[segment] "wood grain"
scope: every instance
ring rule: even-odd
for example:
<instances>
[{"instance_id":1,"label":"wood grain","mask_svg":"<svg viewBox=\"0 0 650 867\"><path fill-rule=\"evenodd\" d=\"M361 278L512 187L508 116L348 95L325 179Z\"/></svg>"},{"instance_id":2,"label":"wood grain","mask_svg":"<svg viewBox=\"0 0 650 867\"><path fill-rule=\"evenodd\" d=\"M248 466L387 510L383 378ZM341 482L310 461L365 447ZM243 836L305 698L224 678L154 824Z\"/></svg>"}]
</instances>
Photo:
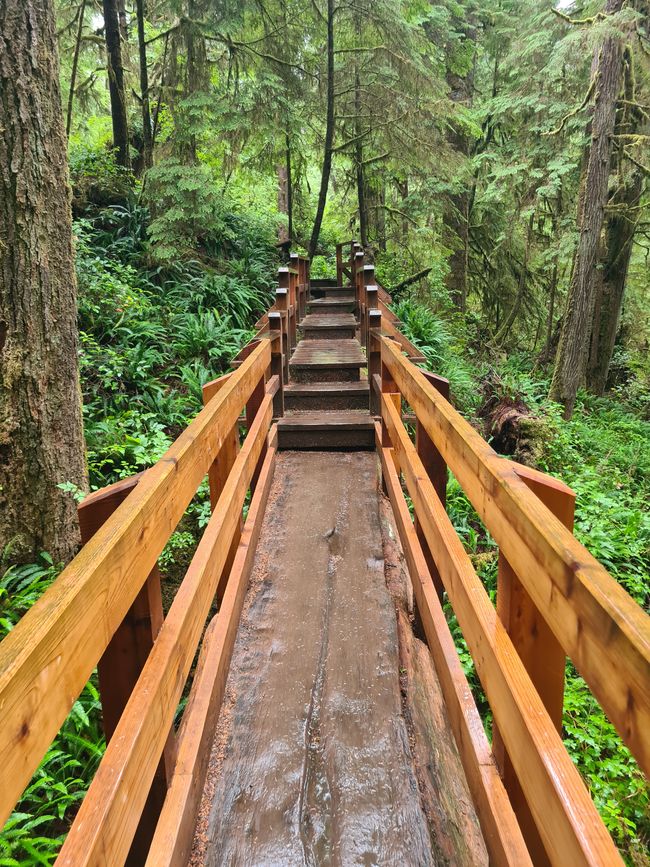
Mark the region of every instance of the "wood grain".
<instances>
[{"instance_id":1,"label":"wood grain","mask_svg":"<svg viewBox=\"0 0 650 867\"><path fill-rule=\"evenodd\" d=\"M490 749L486 735L468 683L464 673L403 494L393 459L393 449L381 448L380 452L383 476L410 574L414 594L428 646L433 658L445 699L446 707L491 861L495 865L525 866L532 863ZM380 437L380 428L377 433L378 441Z\"/></svg>"},{"instance_id":2,"label":"wood grain","mask_svg":"<svg viewBox=\"0 0 650 867\"><path fill-rule=\"evenodd\" d=\"M382 394L382 413L417 515L467 644L496 721L550 859L555 864L585 865L622 864L619 854L600 818L585 786L570 758L485 590L428 477L390 396Z\"/></svg>"},{"instance_id":3,"label":"wood grain","mask_svg":"<svg viewBox=\"0 0 650 867\"><path fill-rule=\"evenodd\" d=\"M166 865L184 867L189 861L198 809L203 790L211 743L223 699L227 675L244 599L274 472L276 447L269 447L250 506L246 521L221 607L206 631L200 657L189 698L178 735L178 757L173 773L170 786L147 859L147 867L162 867Z\"/></svg>"},{"instance_id":4,"label":"wood grain","mask_svg":"<svg viewBox=\"0 0 650 867\"><path fill-rule=\"evenodd\" d=\"M106 856L109 852L111 867L124 864L154 772L169 730L228 554L230 543L241 516L241 511L252 474L267 437L272 417L272 395L266 395L237 459L137 684L57 859L57 865L98 865L106 863Z\"/></svg>"},{"instance_id":5,"label":"wood grain","mask_svg":"<svg viewBox=\"0 0 650 867\"><path fill-rule=\"evenodd\" d=\"M648 776L650 771L650 619L634 601L525 484L510 463L499 457L462 416L429 385L420 370L406 360L393 342L384 338L382 342L382 362L389 368L401 392L415 412L536 605Z\"/></svg>"},{"instance_id":6,"label":"wood grain","mask_svg":"<svg viewBox=\"0 0 650 867\"><path fill-rule=\"evenodd\" d=\"M4 823L144 582L217 453L233 427L246 400L270 362L270 344L266 340L257 347L219 393L181 435L159 462L146 471L135 489L0 645L0 765L4 771L0 791L0 824Z\"/></svg>"}]
</instances>

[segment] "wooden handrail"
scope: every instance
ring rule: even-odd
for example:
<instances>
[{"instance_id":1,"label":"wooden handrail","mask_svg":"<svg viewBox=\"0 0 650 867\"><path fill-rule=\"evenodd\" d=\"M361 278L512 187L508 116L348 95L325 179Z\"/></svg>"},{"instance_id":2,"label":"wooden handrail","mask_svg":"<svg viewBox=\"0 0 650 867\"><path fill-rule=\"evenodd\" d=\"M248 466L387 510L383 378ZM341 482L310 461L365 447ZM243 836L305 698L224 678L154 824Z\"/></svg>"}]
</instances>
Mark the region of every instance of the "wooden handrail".
<instances>
[{"instance_id":1,"label":"wooden handrail","mask_svg":"<svg viewBox=\"0 0 650 867\"><path fill-rule=\"evenodd\" d=\"M477 671L548 853L554 863L603 865L622 863L613 842L600 818L585 786L510 640L443 507L407 433L392 395L382 394L382 416L428 544L473 658Z\"/></svg>"},{"instance_id":2,"label":"wooden handrail","mask_svg":"<svg viewBox=\"0 0 650 867\"><path fill-rule=\"evenodd\" d=\"M271 363L271 341L263 340L158 462L144 473L135 489L0 644L0 706L3 720L0 729L0 763L3 769L3 784L0 788L0 824L5 822L141 587L194 494L238 418L241 410Z\"/></svg>"},{"instance_id":3,"label":"wooden handrail","mask_svg":"<svg viewBox=\"0 0 650 867\"><path fill-rule=\"evenodd\" d=\"M376 424L377 447L381 457L383 478L390 501L410 574L414 597L430 651L437 669L448 715L457 738L459 751L490 857L490 864L523 867L532 863L496 765L470 688L464 673L415 528L403 493L394 458L394 449L381 446L381 426Z\"/></svg>"},{"instance_id":4,"label":"wooden handrail","mask_svg":"<svg viewBox=\"0 0 650 867\"><path fill-rule=\"evenodd\" d=\"M147 859L147 867L170 865L181 867L189 863L197 815L203 789L214 731L224 694L227 675L245 595L273 477L277 444L277 427L274 426L258 485L252 498L245 525L220 610L211 622L205 634L200 657L188 702L178 734L178 754L169 789Z\"/></svg>"},{"instance_id":5,"label":"wooden handrail","mask_svg":"<svg viewBox=\"0 0 650 867\"><path fill-rule=\"evenodd\" d=\"M650 621L640 607L525 485L508 461L504 461L427 381L421 371L405 359L393 341L381 337L382 361L444 458L541 613L646 773L650 773Z\"/></svg>"},{"instance_id":6,"label":"wooden handrail","mask_svg":"<svg viewBox=\"0 0 650 867\"><path fill-rule=\"evenodd\" d=\"M62 848L57 862L76 865L100 863L104 853L111 853L111 863L120 864L125 860L142 811L153 774L173 720L216 589L241 512L247 490L267 436L272 417L272 391L268 391L241 450L237 456L223 490L133 693ZM218 403L220 392L213 400Z\"/></svg>"}]
</instances>

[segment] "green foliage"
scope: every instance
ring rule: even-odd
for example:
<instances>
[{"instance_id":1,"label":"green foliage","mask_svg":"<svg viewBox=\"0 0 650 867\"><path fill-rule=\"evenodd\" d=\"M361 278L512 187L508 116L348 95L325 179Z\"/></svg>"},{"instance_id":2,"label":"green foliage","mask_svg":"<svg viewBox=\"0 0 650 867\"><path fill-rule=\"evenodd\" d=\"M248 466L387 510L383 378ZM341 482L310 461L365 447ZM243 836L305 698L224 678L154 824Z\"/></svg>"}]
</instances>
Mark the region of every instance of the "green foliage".
<instances>
[{"instance_id":1,"label":"green foliage","mask_svg":"<svg viewBox=\"0 0 650 867\"><path fill-rule=\"evenodd\" d=\"M453 402L460 409L470 413L476 409L479 399L475 378L476 373L467 360L471 355L471 350L467 342L457 337L454 328L429 308L409 298L405 298L393 307L402 324L402 331L421 351L427 360L427 367L433 372L448 378Z\"/></svg>"},{"instance_id":2,"label":"green foliage","mask_svg":"<svg viewBox=\"0 0 650 867\"><path fill-rule=\"evenodd\" d=\"M96 684L94 678L85 687L45 756L12 815L0 835L0 865L50 865L54 863L68 826L87 790L103 753L105 744L101 724L101 707ZM0 641L50 585L60 571L44 552L36 564L10 567L0 579Z\"/></svg>"}]
</instances>

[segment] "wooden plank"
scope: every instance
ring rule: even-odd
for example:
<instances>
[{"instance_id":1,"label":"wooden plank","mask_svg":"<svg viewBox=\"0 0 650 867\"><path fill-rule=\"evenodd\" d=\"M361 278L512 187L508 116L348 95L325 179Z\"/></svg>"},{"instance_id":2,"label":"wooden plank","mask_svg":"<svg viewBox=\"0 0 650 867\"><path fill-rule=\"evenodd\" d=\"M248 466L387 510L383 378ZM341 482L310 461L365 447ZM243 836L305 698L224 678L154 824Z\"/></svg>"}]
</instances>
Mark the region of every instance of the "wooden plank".
<instances>
[{"instance_id":1,"label":"wooden plank","mask_svg":"<svg viewBox=\"0 0 650 867\"><path fill-rule=\"evenodd\" d=\"M163 623L163 612L160 575L157 563L152 569L121 624L117 628L98 663L98 676L101 701L103 730L109 743ZM175 735L171 731L156 771L127 860L127 864L140 865L146 857L166 795L176 755ZM86 544L134 489L142 477L141 473L93 493L84 499L78 509L82 543Z\"/></svg>"},{"instance_id":2,"label":"wooden plank","mask_svg":"<svg viewBox=\"0 0 650 867\"><path fill-rule=\"evenodd\" d=\"M393 450L379 447L383 475L409 571L414 594L428 646L433 658L443 692L449 718L489 854L491 864L521 867L532 863L494 759L475 703L461 664L404 497L393 459ZM378 423L377 437L379 443L381 427Z\"/></svg>"},{"instance_id":3,"label":"wooden plank","mask_svg":"<svg viewBox=\"0 0 650 867\"><path fill-rule=\"evenodd\" d=\"M215 459L209 468L208 475L210 494L211 510L214 510L235 461L240 448L239 435L239 419L233 427L231 433L225 440ZM241 520L240 527L234 534L228 557L220 578L216 596L218 603L222 599L231 566L235 556L241 532ZM202 390L204 406L226 385L233 374L229 373L204 385Z\"/></svg>"},{"instance_id":4,"label":"wooden plank","mask_svg":"<svg viewBox=\"0 0 650 867\"><path fill-rule=\"evenodd\" d=\"M252 474L267 437L272 417L272 396L267 394L245 441L214 512L202 537L140 678L67 837L56 863L60 865L95 865L105 863L107 856L114 867L124 863L158 759L170 728L226 559L231 539L240 519L242 507Z\"/></svg>"},{"instance_id":5,"label":"wooden plank","mask_svg":"<svg viewBox=\"0 0 650 867\"><path fill-rule=\"evenodd\" d=\"M503 460L425 379L422 372L402 358L399 348L389 340L382 339L382 359L459 482L536 605L647 775L650 767L650 619L634 601L525 484L509 462Z\"/></svg>"},{"instance_id":6,"label":"wooden plank","mask_svg":"<svg viewBox=\"0 0 650 867\"><path fill-rule=\"evenodd\" d=\"M250 355L217 396L205 407L155 466L146 471L136 488L0 645L0 709L3 715L0 730L0 765L3 774L0 789L0 824L4 823L129 608L224 441L230 433L247 398L270 362L270 344L266 340Z\"/></svg>"},{"instance_id":7,"label":"wooden plank","mask_svg":"<svg viewBox=\"0 0 650 867\"><path fill-rule=\"evenodd\" d=\"M577 865L623 864L619 854L604 825L577 770L573 764L478 576L444 509L389 396L382 395L382 413L414 506L494 715L546 849L553 863Z\"/></svg>"},{"instance_id":8,"label":"wooden plank","mask_svg":"<svg viewBox=\"0 0 650 867\"><path fill-rule=\"evenodd\" d=\"M496 606L497 614L507 631L557 731L562 734L564 684L566 659L564 651L507 560L500 551L498 569ZM537 865L550 864L514 770L505 748L497 725L493 729L493 751L529 849ZM569 530L573 529L575 493L567 486L549 476L514 462L510 462L515 472L551 511Z\"/></svg>"},{"instance_id":9,"label":"wooden plank","mask_svg":"<svg viewBox=\"0 0 650 867\"><path fill-rule=\"evenodd\" d=\"M223 698L231 658L249 578L274 472L276 448L270 447L265 458L248 514L221 608L206 630L189 700L184 713L178 736L178 756L169 790L146 863L148 867L162 867L166 865L185 867L189 862L197 814L203 790L212 741Z\"/></svg>"},{"instance_id":10,"label":"wooden plank","mask_svg":"<svg viewBox=\"0 0 650 867\"><path fill-rule=\"evenodd\" d=\"M416 450L443 506L446 507L447 468L443 458L421 423L416 419ZM442 601L444 589L417 518L416 516L415 523L416 531L426 559L437 592ZM425 371L424 376L448 401L449 397L449 384L447 380Z\"/></svg>"}]
</instances>

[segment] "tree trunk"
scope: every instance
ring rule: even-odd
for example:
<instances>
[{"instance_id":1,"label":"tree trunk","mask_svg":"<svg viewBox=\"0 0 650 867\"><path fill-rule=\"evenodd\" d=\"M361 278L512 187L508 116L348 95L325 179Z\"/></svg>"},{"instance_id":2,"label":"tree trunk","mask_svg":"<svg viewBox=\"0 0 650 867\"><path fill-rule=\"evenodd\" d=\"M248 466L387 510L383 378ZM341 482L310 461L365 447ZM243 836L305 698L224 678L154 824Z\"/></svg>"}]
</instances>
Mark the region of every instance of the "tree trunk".
<instances>
[{"instance_id":1,"label":"tree trunk","mask_svg":"<svg viewBox=\"0 0 650 867\"><path fill-rule=\"evenodd\" d=\"M70 86L67 105L66 128L66 136L69 137L71 128L72 115L78 65L84 22L84 15L87 0L82 0L79 10L79 18L71 71L70 82Z\"/></svg>"},{"instance_id":2,"label":"tree trunk","mask_svg":"<svg viewBox=\"0 0 650 867\"><path fill-rule=\"evenodd\" d=\"M54 15L51 0L4 0L0 5L0 249L0 470L0 554L12 562L32 562L40 551L49 551L56 561L69 559L77 550L79 535L74 497L58 488L59 483L71 482L85 490L86 478L78 366L76 311L76 284L72 245L71 210Z\"/></svg>"},{"instance_id":3,"label":"tree trunk","mask_svg":"<svg viewBox=\"0 0 650 867\"><path fill-rule=\"evenodd\" d=\"M595 306L587 384L591 391L600 396L605 390L618 327L628 269L639 212L628 209L638 207L643 187L643 174L637 170L628 179L619 196L614 198L613 203L624 203L627 209L610 215L606 224L604 249L599 269L599 282L597 302Z\"/></svg>"},{"instance_id":4,"label":"tree trunk","mask_svg":"<svg viewBox=\"0 0 650 867\"><path fill-rule=\"evenodd\" d=\"M278 183L277 198L278 212L288 216L288 182L286 160L284 164L278 164L276 170ZM281 244L286 243L289 238L289 234L287 228L281 224L278 234L278 239Z\"/></svg>"},{"instance_id":5,"label":"tree trunk","mask_svg":"<svg viewBox=\"0 0 650 867\"><path fill-rule=\"evenodd\" d=\"M138 39L139 53L139 63L143 136L143 162L145 171L153 165L153 134L151 118L146 46L144 28L145 8L145 0L137 0L136 5Z\"/></svg>"},{"instance_id":6,"label":"tree trunk","mask_svg":"<svg viewBox=\"0 0 650 867\"><path fill-rule=\"evenodd\" d=\"M290 242L293 241L293 189L291 151L291 141L289 135L285 134L286 154L287 193L288 238Z\"/></svg>"},{"instance_id":7,"label":"tree trunk","mask_svg":"<svg viewBox=\"0 0 650 867\"><path fill-rule=\"evenodd\" d=\"M327 196L332 162L332 153L334 133L334 0L328 0L327 7L327 110L322 175L316 214L307 254L312 258L315 254L319 238Z\"/></svg>"},{"instance_id":8,"label":"tree trunk","mask_svg":"<svg viewBox=\"0 0 650 867\"><path fill-rule=\"evenodd\" d=\"M357 192L359 224L359 236L362 247L367 249L369 245L368 238L368 220L366 194L366 184L363 159L363 142L361 124L361 84L359 66L359 59L355 55L354 78L354 104L355 108L354 129L355 142L354 147L354 156ZM355 12L355 26L357 45L361 46L362 26L362 14L360 6Z\"/></svg>"},{"instance_id":9,"label":"tree trunk","mask_svg":"<svg viewBox=\"0 0 650 867\"><path fill-rule=\"evenodd\" d=\"M526 241L523 262L518 285L517 294L510 312L502 326L495 336L495 344L500 345L508 335L518 315L522 305L526 287L528 274L528 263L534 225L534 213L530 215Z\"/></svg>"},{"instance_id":10,"label":"tree trunk","mask_svg":"<svg viewBox=\"0 0 650 867\"><path fill-rule=\"evenodd\" d=\"M103 0L104 24L107 55L109 87L113 136L113 144L117 151L117 163L123 167L130 168L129 136L121 40L117 0Z\"/></svg>"},{"instance_id":11,"label":"tree trunk","mask_svg":"<svg viewBox=\"0 0 650 867\"><path fill-rule=\"evenodd\" d=\"M582 210L579 216L580 233L573 275L569 289L566 308L549 395L554 400L563 404L565 418L571 418L578 389L585 381L595 297L596 270L600 239L608 190L608 184L617 101L622 81L622 44L618 36L606 36L598 54L596 91L591 126L591 140L586 173L583 180ZM620 10L623 0L607 0L606 13L613 14Z\"/></svg>"}]
</instances>

